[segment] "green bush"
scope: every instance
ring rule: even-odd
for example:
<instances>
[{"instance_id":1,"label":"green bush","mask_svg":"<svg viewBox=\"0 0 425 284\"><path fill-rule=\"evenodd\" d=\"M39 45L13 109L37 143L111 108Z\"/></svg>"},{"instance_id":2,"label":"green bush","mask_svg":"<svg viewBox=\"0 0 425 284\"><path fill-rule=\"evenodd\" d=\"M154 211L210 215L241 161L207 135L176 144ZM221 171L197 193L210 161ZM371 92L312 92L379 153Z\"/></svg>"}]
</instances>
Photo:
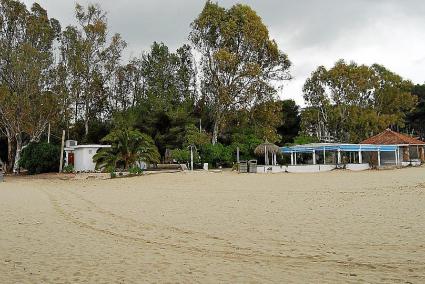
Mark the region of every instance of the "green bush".
<instances>
[{"instance_id":1,"label":"green bush","mask_svg":"<svg viewBox=\"0 0 425 284\"><path fill-rule=\"evenodd\" d=\"M303 145L312 143L316 143L319 142L317 138L312 136L302 135L300 135L294 138L294 144L297 145Z\"/></svg>"},{"instance_id":2,"label":"green bush","mask_svg":"<svg viewBox=\"0 0 425 284\"><path fill-rule=\"evenodd\" d=\"M225 146L220 143L214 145L210 144L203 145L200 149L200 154L202 162L208 163L214 167L225 166L232 166L234 159L235 161L234 154L234 148L231 146Z\"/></svg>"},{"instance_id":3,"label":"green bush","mask_svg":"<svg viewBox=\"0 0 425 284\"><path fill-rule=\"evenodd\" d=\"M190 161L190 150L186 149L174 149L176 150L171 150L171 157L178 163L186 163ZM196 156L195 154L194 156Z\"/></svg>"},{"instance_id":4,"label":"green bush","mask_svg":"<svg viewBox=\"0 0 425 284\"><path fill-rule=\"evenodd\" d=\"M73 173L74 171L74 166L70 164L66 166L65 166L62 171L65 173Z\"/></svg>"},{"instance_id":5,"label":"green bush","mask_svg":"<svg viewBox=\"0 0 425 284\"><path fill-rule=\"evenodd\" d=\"M20 160L19 161L19 165L27 170L29 174L38 174L43 173L54 172L58 170L59 166L60 146L55 145L43 142L39 143L31 143L26 147L22 151Z\"/></svg>"},{"instance_id":6,"label":"green bush","mask_svg":"<svg viewBox=\"0 0 425 284\"><path fill-rule=\"evenodd\" d=\"M144 170L137 166L136 166L129 168L129 173L132 175L138 175L142 174Z\"/></svg>"}]
</instances>

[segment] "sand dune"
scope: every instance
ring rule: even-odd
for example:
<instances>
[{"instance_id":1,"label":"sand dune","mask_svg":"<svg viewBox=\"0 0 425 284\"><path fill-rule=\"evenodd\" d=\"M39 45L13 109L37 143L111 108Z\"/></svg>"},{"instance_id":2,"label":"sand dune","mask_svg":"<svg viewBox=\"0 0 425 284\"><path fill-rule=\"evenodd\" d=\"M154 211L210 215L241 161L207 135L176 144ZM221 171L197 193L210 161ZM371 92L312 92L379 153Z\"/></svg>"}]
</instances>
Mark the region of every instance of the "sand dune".
<instances>
[{"instance_id":1,"label":"sand dune","mask_svg":"<svg viewBox=\"0 0 425 284\"><path fill-rule=\"evenodd\" d=\"M425 168L354 173L341 171L315 174L242 175L232 173L194 173L162 174L133 178L109 180L50 180L11 178L0 186L0 283L287 283L425 283Z\"/></svg>"}]
</instances>

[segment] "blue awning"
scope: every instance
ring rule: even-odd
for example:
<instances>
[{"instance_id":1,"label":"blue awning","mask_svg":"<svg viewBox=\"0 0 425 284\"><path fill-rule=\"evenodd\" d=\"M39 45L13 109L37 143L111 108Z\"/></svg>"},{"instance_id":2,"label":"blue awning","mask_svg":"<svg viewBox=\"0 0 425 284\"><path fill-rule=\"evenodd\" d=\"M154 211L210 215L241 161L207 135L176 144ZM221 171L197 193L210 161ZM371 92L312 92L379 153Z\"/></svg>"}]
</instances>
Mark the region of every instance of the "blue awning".
<instances>
[{"instance_id":1,"label":"blue awning","mask_svg":"<svg viewBox=\"0 0 425 284\"><path fill-rule=\"evenodd\" d=\"M281 147L282 153L311 153L314 151L318 152L321 151L331 151L352 152L360 152L358 151L365 152L392 152L396 151L398 146L394 145L388 145L354 144L317 144L313 145L309 144L310 145L300 145L289 147Z\"/></svg>"}]
</instances>

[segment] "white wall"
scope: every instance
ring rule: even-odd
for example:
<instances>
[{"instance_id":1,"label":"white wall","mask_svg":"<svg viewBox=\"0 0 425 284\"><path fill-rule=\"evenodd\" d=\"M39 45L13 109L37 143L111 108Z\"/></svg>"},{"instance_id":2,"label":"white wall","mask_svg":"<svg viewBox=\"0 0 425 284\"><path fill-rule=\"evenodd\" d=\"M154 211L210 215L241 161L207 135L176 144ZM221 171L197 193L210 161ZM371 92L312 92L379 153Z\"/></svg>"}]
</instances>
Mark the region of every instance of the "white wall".
<instances>
[{"instance_id":1,"label":"white wall","mask_svg":"<svg viewBox=\"0 0 425 284\"><path fill-rule=\"evenodd\" d=\"M78 172L91 172L95 171L95 164L93 161L93 157L96 153L97 151L100 147L93 146L93 147L76 148L74 152L74 170Z\"/></svg>"},{"instance_id":2,"label":"white wall","mask_svg":"<svg viewBox=\"0 0 425 284\"><path fill-rule=\"evenodd\" d=\"M346 169L353 171L362 171L370 169L370 167L368 163L363 163L361 164L348 164L346 165Z\"/></svg>"},{"instance_id":3,"label":"white wall","mask_svg":"<svg viewBox=\"0 0 425 284\"><path fill-rule=\"evenodd\" d=\"M298 165L296 166L288 166L287 168L287 172L292 173L306 173L325 172L330 171L336 168L336 166L334 165Z\"/></svg>"},{"instance_id":4,"label":"white wall","mask_svg":"<svg viewBox=\"0 0 425 284\"><path fill-rule=\"evenodd\" d=\"M336 168L336 165L324 165L319 164L315 165L298 165L290 166L292 165L286 166L257 166L257 173L280 173L284 172L293 173L309 173L326 172L331 171ZM347 164L346 169L354 171L361 171L370 169L369 164L365 163L363 164Z\"/></svg>"}]
</instances>

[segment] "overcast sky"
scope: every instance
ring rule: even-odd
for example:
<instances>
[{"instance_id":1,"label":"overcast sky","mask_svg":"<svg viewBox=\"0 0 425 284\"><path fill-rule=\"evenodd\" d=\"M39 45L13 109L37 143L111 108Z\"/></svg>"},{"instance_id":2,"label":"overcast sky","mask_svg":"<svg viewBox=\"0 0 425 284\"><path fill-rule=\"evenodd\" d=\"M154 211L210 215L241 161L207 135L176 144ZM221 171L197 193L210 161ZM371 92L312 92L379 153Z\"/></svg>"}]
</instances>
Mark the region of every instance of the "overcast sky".
<instances>
[{"instance_id":1,"label":"overcast sky","mask_svg":"<svg viewBox=\"0 0 425 284\"><path fill-rule=\"evenodd\" d=\"M302 93L302 86L308 76L320 65L331 66L339 59L365 64L379 63L415 83L425 83L425 0L419 0L288 0L218 0L218 4L229 7L235 3L249 4L260 15L270 31L272 37L278 42L280 49L287 53L293 64L291 72L294 78L283 89L280 97L295 99L299 104L303 104ZM99 3L107 13L111 33L120 33L127 42L126 58L139 55L143 50L147 50L153 41L162 41L174 50L187 41L190 25L203 8L205 0L111 0L93 1L79 0L80 4ZM75 0L37 0L48 12L50 17L57 18L65 26L73 23ZM35 0L23 0L27 4L32 4Z\"/></svg>"}]
</instances>

